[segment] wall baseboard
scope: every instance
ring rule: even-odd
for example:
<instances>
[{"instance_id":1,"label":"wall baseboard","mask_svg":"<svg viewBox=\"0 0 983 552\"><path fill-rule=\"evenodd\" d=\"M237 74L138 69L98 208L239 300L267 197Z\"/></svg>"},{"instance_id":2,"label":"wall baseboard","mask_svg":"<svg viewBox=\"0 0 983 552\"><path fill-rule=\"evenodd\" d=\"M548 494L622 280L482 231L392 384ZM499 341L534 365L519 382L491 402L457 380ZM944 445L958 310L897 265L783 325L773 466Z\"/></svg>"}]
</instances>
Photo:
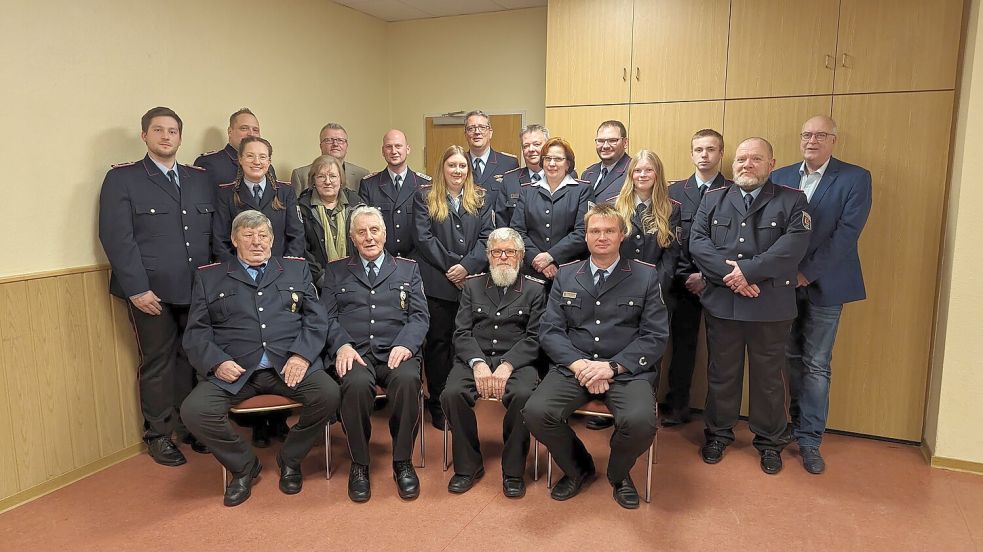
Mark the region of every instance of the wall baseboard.
<instances>
[{"instance_id":1,"label":"wall baseboard","mask_svg":"<svg viewBox=\"0 0 983 552\"><path fill-rule=\"evenodd\" d=\"M949 470L983 475L983 463L942 457L937 456L933 456L930 463L932 467Z\"/></svg>"},{"instance_id":2,"label":"wall baseboard","mask_svg":"<svg viewBox=\"0 0 983 552\"><path fill-rule=\"evenodd\" d=\"M138 455L146 449L145 444L141 442L129 446L89 464L76 469L4 498L0 499L0 514L41 497L130 458Z\"/></svg>"}]
</instances>

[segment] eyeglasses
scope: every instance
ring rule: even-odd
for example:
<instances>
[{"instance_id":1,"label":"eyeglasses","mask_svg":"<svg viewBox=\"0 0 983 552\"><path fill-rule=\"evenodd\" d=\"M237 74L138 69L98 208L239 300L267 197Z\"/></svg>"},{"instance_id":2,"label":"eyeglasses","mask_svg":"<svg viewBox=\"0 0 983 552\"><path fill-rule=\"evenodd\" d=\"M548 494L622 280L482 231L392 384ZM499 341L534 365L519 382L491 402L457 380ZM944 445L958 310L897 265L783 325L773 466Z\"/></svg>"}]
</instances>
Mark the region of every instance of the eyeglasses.
<instances>
[{"instance_id":1,"label":"eyeglasses","mask_svg":"<svg viewBox=\"0 0 983 552\"><path fill-rule=\"evenodd\" d=\"M325 138L321 139L320 143L324 144L335 145L344 145L349 141L345 138Z\"/></svg>"},{"instance_id":2,"label":"eyeglasses","mask_svg":"<svg viewBox=\"0 0 983 552\"><path fill-rule=\"evenodd\" d=\"M248 161L252 161L257 160L264 162L269 161L270 157L266 154L259 154L259 155L251 153L243 153L243 158Z\"/></svg>"},{"instance_id":3,"label":"eyeglasses","mask_svg":"<svg viewBox=\"0 0 983 552\"><path fill-rule=\"evenodd\" d=\"M544 156L543 155L542 159L544 163L557 163L557 164L565 162L568 159L564 157Z\"/></svg>"},{"instance_id":4,"label":"eyeglasses","mask_svg":"<svg viewBox=\"0 0 983 552\"><path fill-rule=\"evenodd\" d=\"M464 128L467 134L473 134L479 131L484 132L490 131L492 127L489 125L471 125Z\"/></svg>"},{"instance_id":5,"label":"eyeglasses","mask_svg":"<svg viewBox=\"0 0 983 552\"><path fill-rule=\"evenodd\" d=\"M493 249L488 252L492 258L499 258L503 255L507 258L513 258L518 255L519 251L515 249Z\"/></svg>"},{"instance_id":6,"label":"eyeglasses","mask_svg":"<svg viewBox=\"0 0 983 552\"><path fill-rule=\"evenodd\" d=\"M623 139L619 137L619 138L595 139L596 146L602 146L606 145L613 146Z\"/></svg>"},{"instance_id":7,"label":"eyeglasses","mask_svg":"<svg viewBox=\"0 0 983 552\"><path fill-rule=\"evenodd\" d=\"M830 137L835 137L836 134L824 132L802 132L800 135L802 141L807 142L814 138L818 142L822 142L826 141Z\"/></svg>"}]
</instances>

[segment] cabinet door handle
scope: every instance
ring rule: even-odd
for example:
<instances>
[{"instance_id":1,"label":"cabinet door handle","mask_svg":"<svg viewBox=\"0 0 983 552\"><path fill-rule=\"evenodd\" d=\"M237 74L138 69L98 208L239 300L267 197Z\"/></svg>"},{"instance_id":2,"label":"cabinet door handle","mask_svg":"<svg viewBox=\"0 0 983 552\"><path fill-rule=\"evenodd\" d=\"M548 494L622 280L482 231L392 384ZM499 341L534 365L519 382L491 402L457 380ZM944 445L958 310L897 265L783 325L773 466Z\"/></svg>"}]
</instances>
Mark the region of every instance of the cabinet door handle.
<instances>
[{"instance_id":1,"label":"cabinet door handle","mask_svg":"<svg viewBox=\"0 0 983 552\"><path fill-rule=\"evenodd\" d=\"M850 67L847 62L848 62L848 54L844 52L841 56L841 66L845 68L849 68Z\"/></svg>"},{"instance_id":2,"label":"cabinet door handle","mask_svg":"<svg viewBox=\"0 0 983 552\"><path fill-rule=\"evenodd\" d=\"M627 68L625 67L623 67L623 81L627 81L628 76L627 73Z\"/></svg>"},{"instance_id":3,"label":"cabinet door handle","mask_svg":"<svg viewBox=\"0 0 983 552\"><path fill-rule=\"evenodd\" d=\"M835 59L832 55L828 54L826 54L824 64L827 69L832 70L834 69L835 63Z\"/></svg>"},{"instance_id":4,"label":"cabinet door handle","mask_svg":"<svg viewBox=\"0 0 983 552\"><path fill-rule=\"evenodd\" d=\"M639 81L640 79L640 68L638 67L636 67L635 75L636 81Z\"/></svg>"}]
</instances>

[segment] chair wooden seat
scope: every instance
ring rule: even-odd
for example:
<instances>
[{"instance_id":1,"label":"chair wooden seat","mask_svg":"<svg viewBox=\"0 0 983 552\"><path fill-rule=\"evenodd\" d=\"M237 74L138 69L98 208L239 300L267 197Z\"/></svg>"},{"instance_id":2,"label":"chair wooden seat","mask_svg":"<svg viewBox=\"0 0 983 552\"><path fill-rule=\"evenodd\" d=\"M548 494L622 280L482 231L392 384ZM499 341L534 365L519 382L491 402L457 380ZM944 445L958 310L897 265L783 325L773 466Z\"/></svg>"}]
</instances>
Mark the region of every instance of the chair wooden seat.
<instances>
[{"instance_id":1,"label":"chair wooden seat","mask_svg":"<svg viewBox=\"0 0 983 552\"><path fill-rule=\"evenodd\" d=\"M303 405L284 396L269 394L264 394L252 397L241 402L230 408L230 412L237 414L245 414L276 411L302 407Z\"/></svg>"}]
</instances>

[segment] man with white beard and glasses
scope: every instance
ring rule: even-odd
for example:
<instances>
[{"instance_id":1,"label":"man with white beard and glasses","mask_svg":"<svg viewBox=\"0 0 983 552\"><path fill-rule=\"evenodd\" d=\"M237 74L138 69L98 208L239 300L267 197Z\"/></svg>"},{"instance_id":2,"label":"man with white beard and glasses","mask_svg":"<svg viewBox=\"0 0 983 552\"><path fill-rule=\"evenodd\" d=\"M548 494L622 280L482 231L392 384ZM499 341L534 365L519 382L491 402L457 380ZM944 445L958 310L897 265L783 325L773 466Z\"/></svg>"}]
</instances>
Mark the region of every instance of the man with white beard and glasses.
<instances>
[{"instance_id":1,"label":"man with white beard and glasses","mask_svg":"<svg viewBox=\"0 0 983 552\"><path fill-rule=\"evenodd\" d=\"M734 441L734 429L741 407L745 351L748 357L749 379L749 426L754 436L753 445L759 451L761 468L767 474L777 474L782 468L781 452L786 443L786 390L783 378L785 344L797 312L795 287L798 266L808 247L812 225L805 196L800 190L774 184L768 177L775 165L772 146L766 139L747 138L737 146L733 164L734 184L706 192L694 221L690 241L690 253L706 284L700 298L706 313L709 355L708 388L704 417L706 442L700 450L703 461L713 465L722 459L725 448Z\"/></svg>"},{"instance_id":2,"label":"man with white beard and glasses","mask_svg":"<svg viewBox=\"0 0 983 552\"><path fill-rule=\"evenodd\" d=\"M539 325L546 301L543 281L518 274L525 248L521 236L512 228L498 228L491 233L487 242L487 253L490 266L489 273L471 276L465 282L455 322L454 344L456 357L441 398L441 405L450 425L453 437L454 476L449 480L448 489L451 493L465 493L484 475L475 416L473 408L479 398L500 400L506 409L503 425L504 448L502 453L503 493L510 498L519 498L525 494L524 470L530 444L530 433L523 423L521 412L539 382L537 366Z\"/></svg>"}]
</instances>

